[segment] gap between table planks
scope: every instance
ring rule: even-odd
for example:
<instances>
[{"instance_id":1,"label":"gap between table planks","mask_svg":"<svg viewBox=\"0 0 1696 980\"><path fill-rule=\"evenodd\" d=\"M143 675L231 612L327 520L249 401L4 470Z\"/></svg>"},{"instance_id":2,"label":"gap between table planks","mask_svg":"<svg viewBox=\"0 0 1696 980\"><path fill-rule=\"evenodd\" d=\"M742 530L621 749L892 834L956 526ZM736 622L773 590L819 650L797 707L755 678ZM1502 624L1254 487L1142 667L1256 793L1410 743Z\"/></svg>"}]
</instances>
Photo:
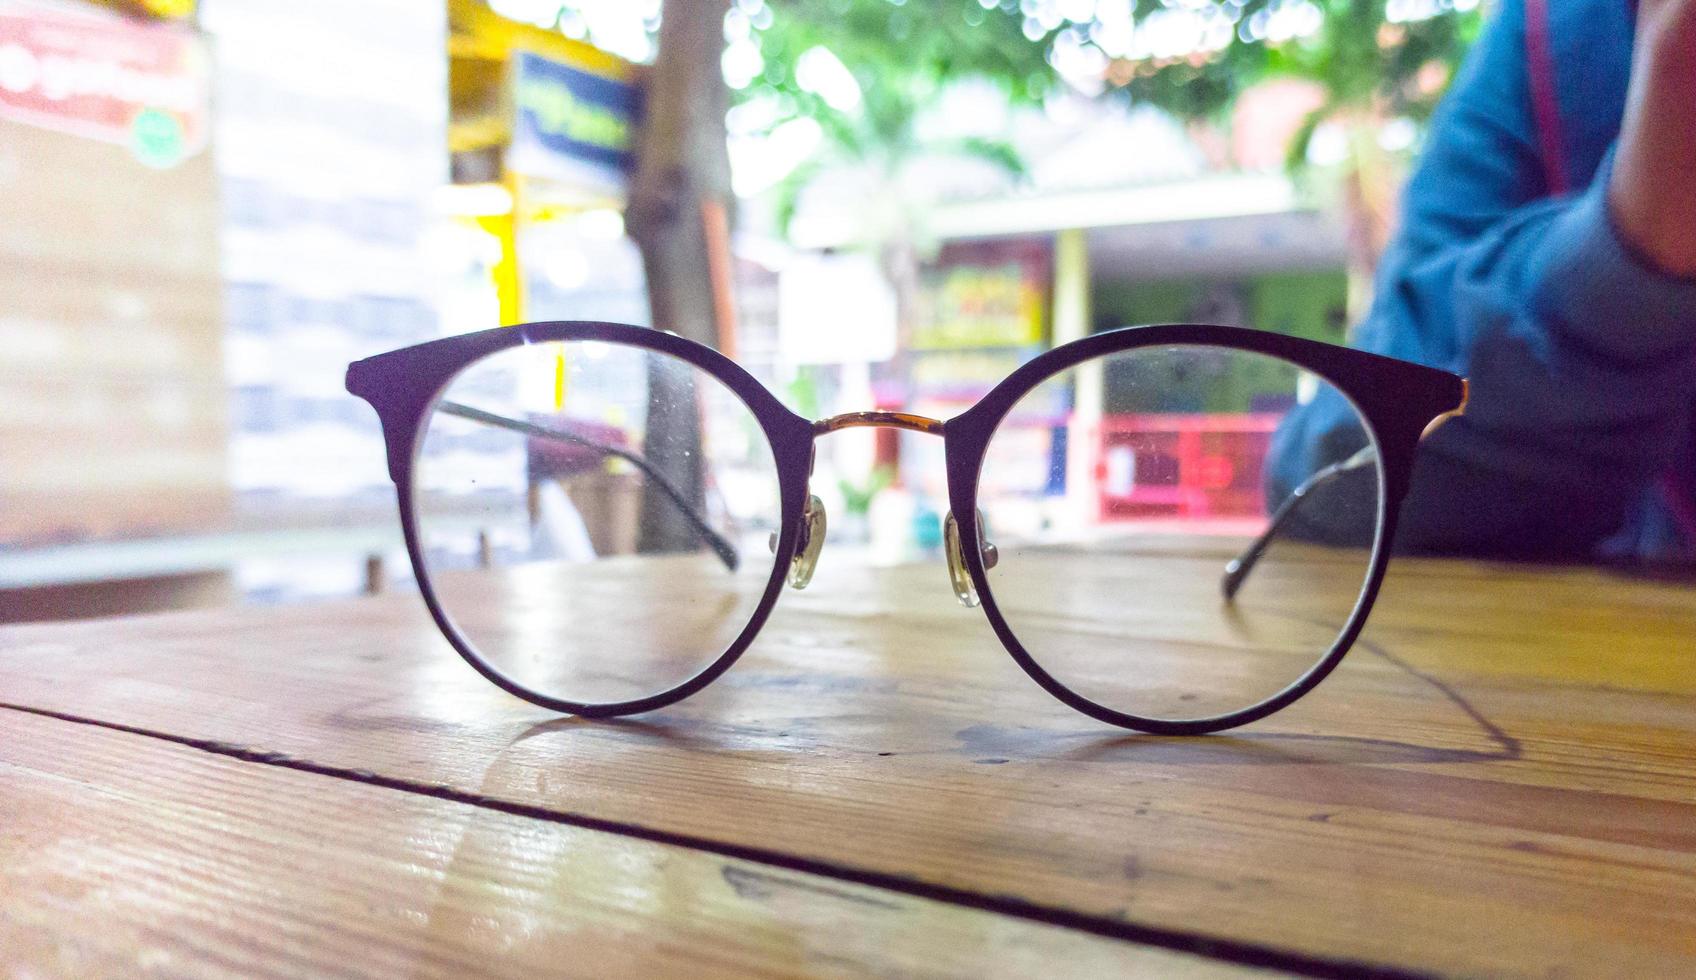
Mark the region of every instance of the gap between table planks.
<instances>
[{"instance_id":1,"label":"gap between table planks","mask_svg":"<svg viewBox=\"0 0 1696 980\"><path fill-rule=\"evenodd\" d=\"M1012 665L976 614L952 608L941 568L839 569L783 600L763 636L735 668L692 700L646 717L613 723L554 718L489 686L451 655L411 596L292 610L253 610L0 630L0 701L206 742L211 750L377 775L429 792L445 786L469 799L533 807L570 819L764 855L818 872L1024 906L1042 914L1337 963L1447 972L1656 974L1696 970L1696 604L1688 587L1621 580L1598 572L1400 560L1363 645L1307 700L1238 734L1165 740L1109 730L1052 702Z\"/></svg>"},{"instance_id":2,"label":"gap between table planks","mask_svg":"<svg viewBox=\"0 0 1696 980\"><path fill-rule=\"evenodd\" d=\"M1135 972L1182 977L1247 976L1261 971L873 888L275 766L257 765L155 739L11 711L0 711L0 898L0 971L10 975L328 976L349 975L791 976L802 973L921 976L1024 976L1059 962L1093 975Z\"/></svg>"}]
</instances>

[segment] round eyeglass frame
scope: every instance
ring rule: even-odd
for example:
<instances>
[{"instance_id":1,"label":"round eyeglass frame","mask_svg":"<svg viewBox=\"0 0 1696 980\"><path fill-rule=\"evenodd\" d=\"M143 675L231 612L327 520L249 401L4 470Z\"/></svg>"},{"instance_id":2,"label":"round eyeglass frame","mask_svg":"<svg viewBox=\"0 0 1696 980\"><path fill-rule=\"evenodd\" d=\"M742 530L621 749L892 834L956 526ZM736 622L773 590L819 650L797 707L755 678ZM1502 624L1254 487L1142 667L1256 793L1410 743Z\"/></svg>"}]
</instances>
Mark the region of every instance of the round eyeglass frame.
<instances>
[{"instance_id":1,"label":"round eyeglass frame","mask_svg":"<svg viewBox=\"0 0 1696 980\"><path fill-rule=\"evenodd\" d=\"M743 368L713 348L655 329L595 321L550 321L502 327L419 344L357 361L348 367L347 390L371 404L379 416L407 549L421 595L435 623L459 655L491 682L519 698L553 710L595 719L661 709L695 693L732 667L764 625L783 588L786 572L799 549L816 436L827 430L791 411ZM779 479L780 526L766 589L744 628L714 661L680 684L650 696L612 703L584 703L554 697L517 684L484 657L445 611L430 580L418 527L414 494L417 453L435 402L453 379L467 367L499 351L526 344L593 340L676 357L719 381L747 405L770 444ZM996 428L1022 397L1053 376L1085 362L1140 348L1198 346L1234 349L1278 358L1323 378L1353 404L1379 454L1378 528L1368 571L1354 609L1329 650L1305 674L1271 697L1236 711L1198 719L1177 720L1142 717L1108 708L1077 694L1043 668L1017 638L997 604L980 548L962 548L962 559L994 632L1013 659L1039 686L1073 709L1105 723L1155 734L1202 734L1247 724L1283 708L1313 689L1334 669L1355 641L1374 603L1389 560L1399 508L1409 485L1419 438L1435 420L1465 405L1466 381L1442 370L1326 343L1249 329L1205 324L1163 324L1102 331L1045 351L1015 370L971 408L931 429L943 437L949 503L963 541L978 541L977 489L983 462Z\"/></svg>"}]
</instances>

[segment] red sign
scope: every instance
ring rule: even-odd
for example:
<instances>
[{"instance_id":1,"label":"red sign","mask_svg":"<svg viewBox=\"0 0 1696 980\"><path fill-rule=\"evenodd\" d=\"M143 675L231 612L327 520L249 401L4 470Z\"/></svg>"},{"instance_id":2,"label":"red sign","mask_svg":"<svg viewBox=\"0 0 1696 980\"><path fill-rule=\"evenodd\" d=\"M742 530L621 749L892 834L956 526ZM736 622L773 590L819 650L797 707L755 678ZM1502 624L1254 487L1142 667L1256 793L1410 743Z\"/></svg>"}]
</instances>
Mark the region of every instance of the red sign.
<instances>
[{"instance_id":1,"label":"red sign","mask_svg":"<svg viewBox=\"0 0 1696 980\"><path fill-rule=\"evenodd\" d=\"M139 160L153 166L169 167L200 151L206 145L209 110L209 62L198 35L180 25L153 23L93 12L82 13L0 1L0 118L130 147Z\"/></svg>"}]
</instances>

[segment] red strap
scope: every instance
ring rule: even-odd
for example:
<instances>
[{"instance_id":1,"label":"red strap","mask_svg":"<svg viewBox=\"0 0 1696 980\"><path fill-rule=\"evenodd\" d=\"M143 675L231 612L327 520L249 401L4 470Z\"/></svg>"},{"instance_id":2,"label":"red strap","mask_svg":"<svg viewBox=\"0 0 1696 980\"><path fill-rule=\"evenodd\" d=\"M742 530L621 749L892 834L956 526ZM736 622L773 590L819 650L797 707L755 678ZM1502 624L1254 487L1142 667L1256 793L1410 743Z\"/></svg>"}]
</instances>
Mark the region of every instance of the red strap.
<instances>
[{"instance_id":1,"label":"red strap","mask_svg":"<svg viewBox=\"0 0 1696 980\"><path fill-rule=\"evenodd\" d=\"M1525 38L1531 101L1548 191L1553 196L1565 194L1570 188L1565 161L1553 62L1550 45L1547 0L1526 0Z\"/></svg>"}]
</instances>

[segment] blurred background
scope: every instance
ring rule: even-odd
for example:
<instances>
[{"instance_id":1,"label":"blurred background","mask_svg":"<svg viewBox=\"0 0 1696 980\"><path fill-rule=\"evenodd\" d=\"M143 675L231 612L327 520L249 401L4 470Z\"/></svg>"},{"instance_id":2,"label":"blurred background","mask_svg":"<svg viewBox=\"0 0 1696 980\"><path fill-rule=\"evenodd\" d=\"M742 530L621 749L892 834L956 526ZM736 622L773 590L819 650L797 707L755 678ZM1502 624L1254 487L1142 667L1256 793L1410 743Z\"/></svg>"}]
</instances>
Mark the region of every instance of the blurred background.
<instances>
[{"instance_id":1,"label":"blurred background","mask_svg":"<svg viewBox=\"0 0 1696 980\"><path fill-rule=\"evenodd\" d=\"M1403 179L1433 107L1486 14L1471 0L77 0L0 0L0 620L63 618L235 602L280 602L381 591L410 580L375 416L342 389L348 361L419 341L528 320L609 320L671 329L724 350L805 417L884 408L948 419L1040 351L1101 329L1150 322L1220 322L1343 343L1366 302ZM1128 521L1201 533L1250 533L1264 522L1259 468L1273 424L1298 396L1292 377L1243 359L1201 385L1168 378L1159 404L1142 404L1082 375L1030 423L1034 493L1094 526ZM830 561L897 562L938 552L945 504L940 440L889 430L851 430L822 441L813 486L832 516ZM630 492L613 464L572 497L597 551L634 547Z\"/></svg>"}]
</instances>

